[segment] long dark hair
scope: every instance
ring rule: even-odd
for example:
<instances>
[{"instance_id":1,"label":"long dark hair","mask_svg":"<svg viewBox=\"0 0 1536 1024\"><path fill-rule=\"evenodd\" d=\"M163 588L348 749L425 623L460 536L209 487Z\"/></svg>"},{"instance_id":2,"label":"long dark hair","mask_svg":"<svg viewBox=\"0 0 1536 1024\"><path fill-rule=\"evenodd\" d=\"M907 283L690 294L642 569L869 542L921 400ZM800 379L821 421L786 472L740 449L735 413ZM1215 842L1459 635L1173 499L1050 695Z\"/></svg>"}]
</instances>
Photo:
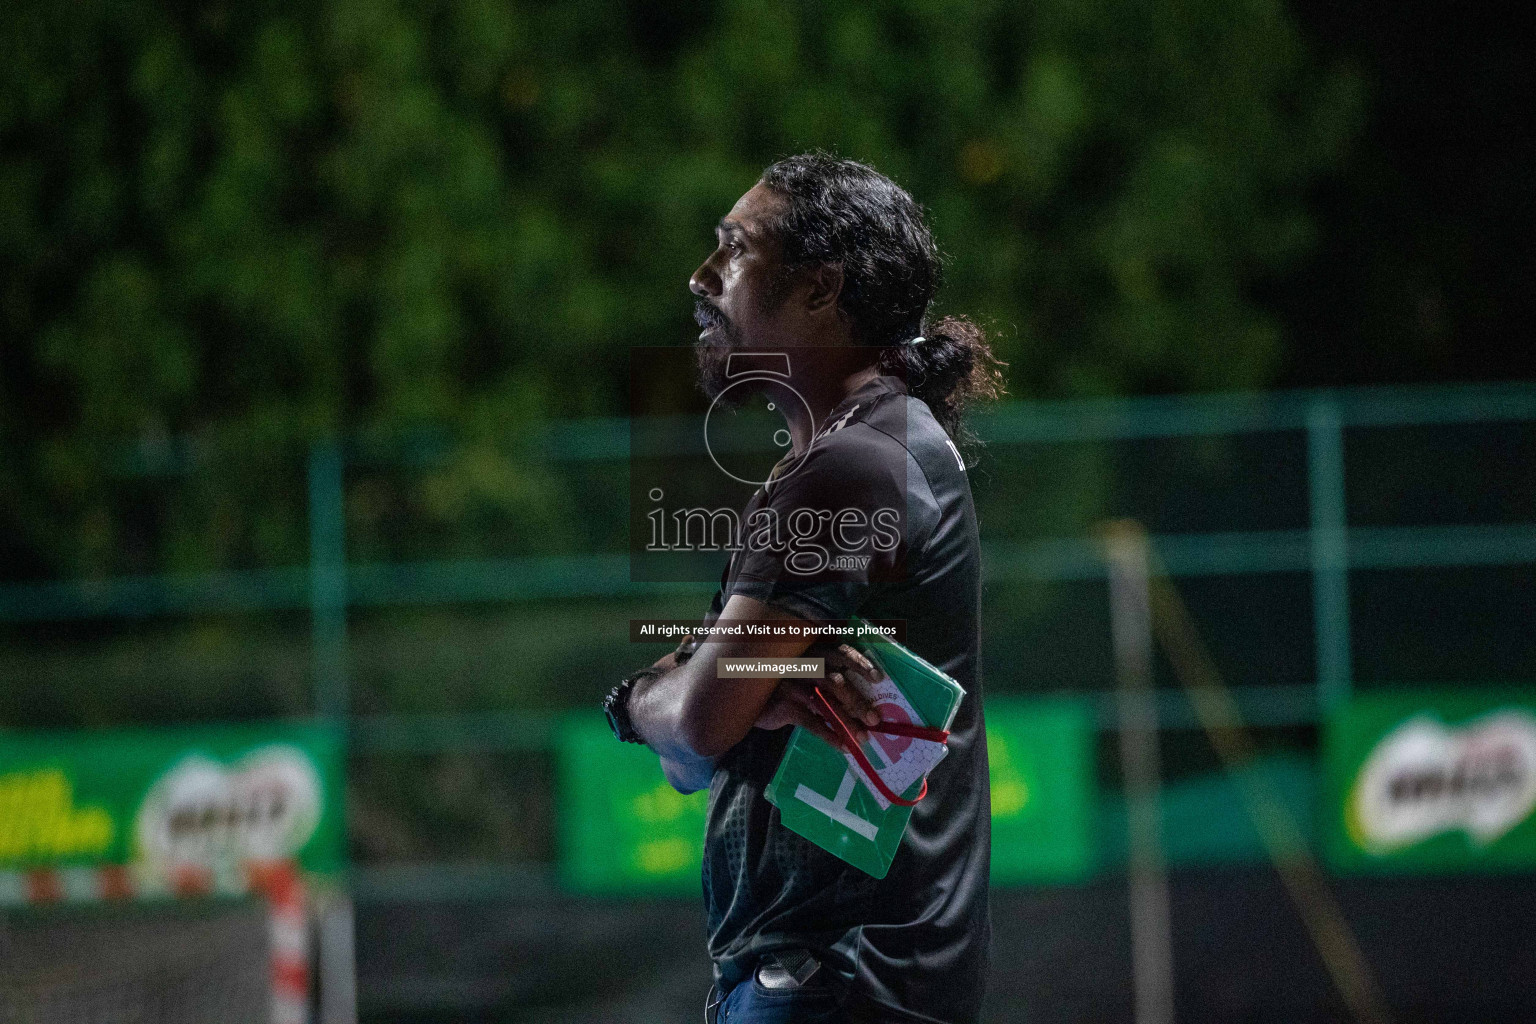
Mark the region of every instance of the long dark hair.
<instances>
[{"instance_id":1,"label":"long dark hair","mask_svg":"<svg viewBox=\"0 0 1536 1024\"><path fill-rule=\"evenodd\" d=\"M995 399L1003 393L1002 363L994 356L984 330L965 316L947 316L930 322L928 310L942 282L942 258L921 206L904 190L870 166L816 151L779 160L763 173L761 183L788 201L772 229L780 240L787 274L812 265L835 263L842 267L843 283L838 307L849 320L856 343L880 348L878 369L905 381L911 394L926 402L945 431L968 448L977 440L965 428L962 415L974 402Z\"/></svg>"}]
</instances>

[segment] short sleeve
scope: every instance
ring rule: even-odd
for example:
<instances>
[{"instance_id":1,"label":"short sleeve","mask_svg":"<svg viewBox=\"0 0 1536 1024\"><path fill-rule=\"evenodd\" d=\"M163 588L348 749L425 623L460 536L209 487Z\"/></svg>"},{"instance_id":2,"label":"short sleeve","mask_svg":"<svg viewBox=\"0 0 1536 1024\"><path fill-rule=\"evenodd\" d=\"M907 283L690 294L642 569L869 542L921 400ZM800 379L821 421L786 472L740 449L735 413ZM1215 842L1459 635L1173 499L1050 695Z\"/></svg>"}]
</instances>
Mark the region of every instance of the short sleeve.
<instances>
[{"instance_id":1,"label":"short sleeve","mask_svg":"<svg viewBox=\"0 0 1536 1024\"><path fill-rule=\"evenodd\" d=\"M927 518L920 510L914 516L909 495L912 474L922 475L903 446L883 433L861 424L834 435L833 443L817 448L789 475L774 482L761 505L742 523L742 546L730 593L751 597L805 619L843 621L859 613L874 592L901 579L915 540L912 528Z\"/></svg>"}]
</instances>

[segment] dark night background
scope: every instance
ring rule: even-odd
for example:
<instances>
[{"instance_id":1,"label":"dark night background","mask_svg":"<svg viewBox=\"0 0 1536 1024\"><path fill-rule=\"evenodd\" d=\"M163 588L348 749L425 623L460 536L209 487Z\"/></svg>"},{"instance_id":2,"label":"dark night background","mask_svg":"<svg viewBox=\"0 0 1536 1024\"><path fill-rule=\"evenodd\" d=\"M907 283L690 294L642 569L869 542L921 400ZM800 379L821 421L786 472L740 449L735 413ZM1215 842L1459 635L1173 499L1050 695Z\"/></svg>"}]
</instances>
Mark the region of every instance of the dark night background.
<instances>
[{"instance_id":1,"label":"dark night background","mask_svg":"<svg viewBox=\"0 0 1536 1024\"><path fill-rule=\"evenodd\" d=\"M1317 252L1278 290L1273 300L1291 326L1291 342L1280 384L1294 386L1527 379L1536 374L1536 356L1526 338L1533 316L1532 205L1530 191L1533 72L1517 35L1493 7L1455 8L1442 4L1332 4L1301 1L1291 8L1320 53L1354 63L1372 83L1370 112L1347 167L1318 186L1311 200L1322 228Z\"/></svg>"},{"instance_id":2,"label":"dark night background","mask_svg":"<svg viewBox=\"0 0 1536 1024\"><path fill-rule=\"evenodd\" d=\"M1310 434L1303 427L1074 435L1068 418L1102 399L1139 424L1194 410L1301 408L1305 389L1384 387L1414 411L1462 401L1455 416L1340 428L1342 515L1352 532L1403 530L1385 563L1351 567L1346 584L1356 689L1529 684L1536 674L1530 610L1536 435L1531 419L1470 406L1505 391L1416 387L1535 380L1530 45L1494 7L1280 0L779 2L775 0L343 0L176 3L10 0L0 18L0 732L350 715L347 803L364 1020L384 1022L692 1020L708 978L695 899L598 899L559 887L556 721L595 703L640 658L619 625L633 617L695 617L709 593L636 590L629 575L629 509L614 485L628 470L633 352L693 341L688 275L712 248L711 228L772 159L817 147L874 163L926 204L948 263L938 311L975 315L1009 365L1006 420L1048 437L990 445L973 473L988 573L982 606L989 700L1066 693L1107 702L1114 677L1103 579L1013 572L1038 545L1060 553L1109 516L1136 516L1195 560L1291 552L1278 568L1191 571L1178 584L1234 689L1256 683L1261 765L1300 809L1317 808L1322 784ZM1191 1021L1349 1020L1207 740L1189 721L1164 729L1166 782L1206 824L1173 876L1178 1001ZM1512 1020L1536 1004L1528 874L1333 879L1401 1023ZM1131 987L1124 872L1109 854L1083 884L999 886L992 1020L1125 1020ZM323 707L320 522L351 589L333 613L338 708ZM1115 735L1098 733L1099 853L1126 841ZM648 412L702 413L691 379L646 379Z\"/></svg>"}]
</instances>

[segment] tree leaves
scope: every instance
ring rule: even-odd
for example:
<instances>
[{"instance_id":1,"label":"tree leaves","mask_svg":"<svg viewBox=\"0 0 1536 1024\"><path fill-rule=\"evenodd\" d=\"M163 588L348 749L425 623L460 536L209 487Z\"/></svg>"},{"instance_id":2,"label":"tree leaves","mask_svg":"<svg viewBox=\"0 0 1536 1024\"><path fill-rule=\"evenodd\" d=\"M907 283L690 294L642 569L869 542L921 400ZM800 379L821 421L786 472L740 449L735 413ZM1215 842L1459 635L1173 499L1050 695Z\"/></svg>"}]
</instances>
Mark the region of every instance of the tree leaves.
<instances>
[{"instance_id":1,"label":"tree leaves","mask_svg":"<svg viewBox=\"0 0 1536 1024\"><path fill-rule=\"evenodd\" d=\"M1313 67L1279 0L1006 4L916 2L876 7L732 0L656 9L609 0L515 6L482 0L212 6L183 13L98 0L70 6L17 0L0 17L0 170L6 347L0 425L8 482L42 492L61 514L47 525L21 524L22 502L0 503L0 519L57 567L107 506L108 467L86 488L52 489L48 458L80 464L142 436L273 437L297 448L325 434L623 412L625 352L633 346L690 342L688 275L710 248L709 228L773 157L818 146L875 163L927 204L950 263L942 306L997 324L1016 394L1058 394L1260 386L1273 371L1284 338L1250 296L1310 244L1306 184L1338 157L1358 120L1359 83ZM229 479L254 521L266 516L265 496ZM288 523L296 495L273 496L271 516ZM267 552L280 561L302 546L292 537Z\"/></svg>"}]
</instances>

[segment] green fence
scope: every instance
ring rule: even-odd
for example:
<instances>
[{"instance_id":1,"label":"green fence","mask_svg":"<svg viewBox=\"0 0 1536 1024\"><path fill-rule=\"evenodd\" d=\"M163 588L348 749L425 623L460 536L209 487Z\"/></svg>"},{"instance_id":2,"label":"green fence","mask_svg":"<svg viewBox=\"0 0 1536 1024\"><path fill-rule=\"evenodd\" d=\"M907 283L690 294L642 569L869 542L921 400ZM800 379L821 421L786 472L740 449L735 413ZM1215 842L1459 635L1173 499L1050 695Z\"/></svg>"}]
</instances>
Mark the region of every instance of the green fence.
<instances>
[{"instance_id":1,"label":"green fence","mask_svg":"<svg viewBox=\"0 0 1536 1024\"><path fill-rule=\"evenodd\" d=\"M1359 689L1434 679L1521 683L1536 675L1524 585L1536 553L1536 386L1470 386L1003 405L976 418L987 451L973 477L984 536L984 656L989 694L1081 697L1105 731L1114 724L1104 571L1089 530L1102 517L1134 515L1148 524L1157 556L1184 592L1266 753L1265 764L1302 808L1315 797L1315 726ZM589 544L568 550L386 558L348 534L371 480L425 474L455 459L461 443L448 436L418 436L397 444L327 443L311 449L306 468L308 563L190 574L0 585L6 671L22 687L49 688L67 725L132 724L177 718L177 703L154 700L163 623L253 622L248 672L289 680L277 698L238 714L310 714L346 726L362 812L353 831L371 829L369 786L381 792L448 753L474 764L444 786L474 792L479 778L511 779L497 811L505 821L537 820L539 840L505 839L518 856L434 868L451 855L382 839L362 855L361 893L426 898L552 884L556 745L565 712L601 694L621 669L654 655L628 643L623 620L644 613L679 617L701 613L709 587L631 583L622 510L591 495L620 493L630 430L623 419L555 424L514 444L516 463L570 482L562 504ZM1193 730L1196 721L1176 686L1156 692L1170 761L1167 815L1203 820L1239 810ZM129 452L122 479L140 488L171 488L206 471L209 457L190 444L162 444ZM1115 861L1115 759L1100 752L1099 848L1107 864ZM133 662L133 699L72 716L70 701L114 686L112 666ZM69 643L82 636L138 630L134 656L96 653L72 665ZM1256 843L1220 850L1195 838L1174 860L1256 857ZM391 681L415 667L449 681L427 695Z\"/></svg>"}]
</instances>

